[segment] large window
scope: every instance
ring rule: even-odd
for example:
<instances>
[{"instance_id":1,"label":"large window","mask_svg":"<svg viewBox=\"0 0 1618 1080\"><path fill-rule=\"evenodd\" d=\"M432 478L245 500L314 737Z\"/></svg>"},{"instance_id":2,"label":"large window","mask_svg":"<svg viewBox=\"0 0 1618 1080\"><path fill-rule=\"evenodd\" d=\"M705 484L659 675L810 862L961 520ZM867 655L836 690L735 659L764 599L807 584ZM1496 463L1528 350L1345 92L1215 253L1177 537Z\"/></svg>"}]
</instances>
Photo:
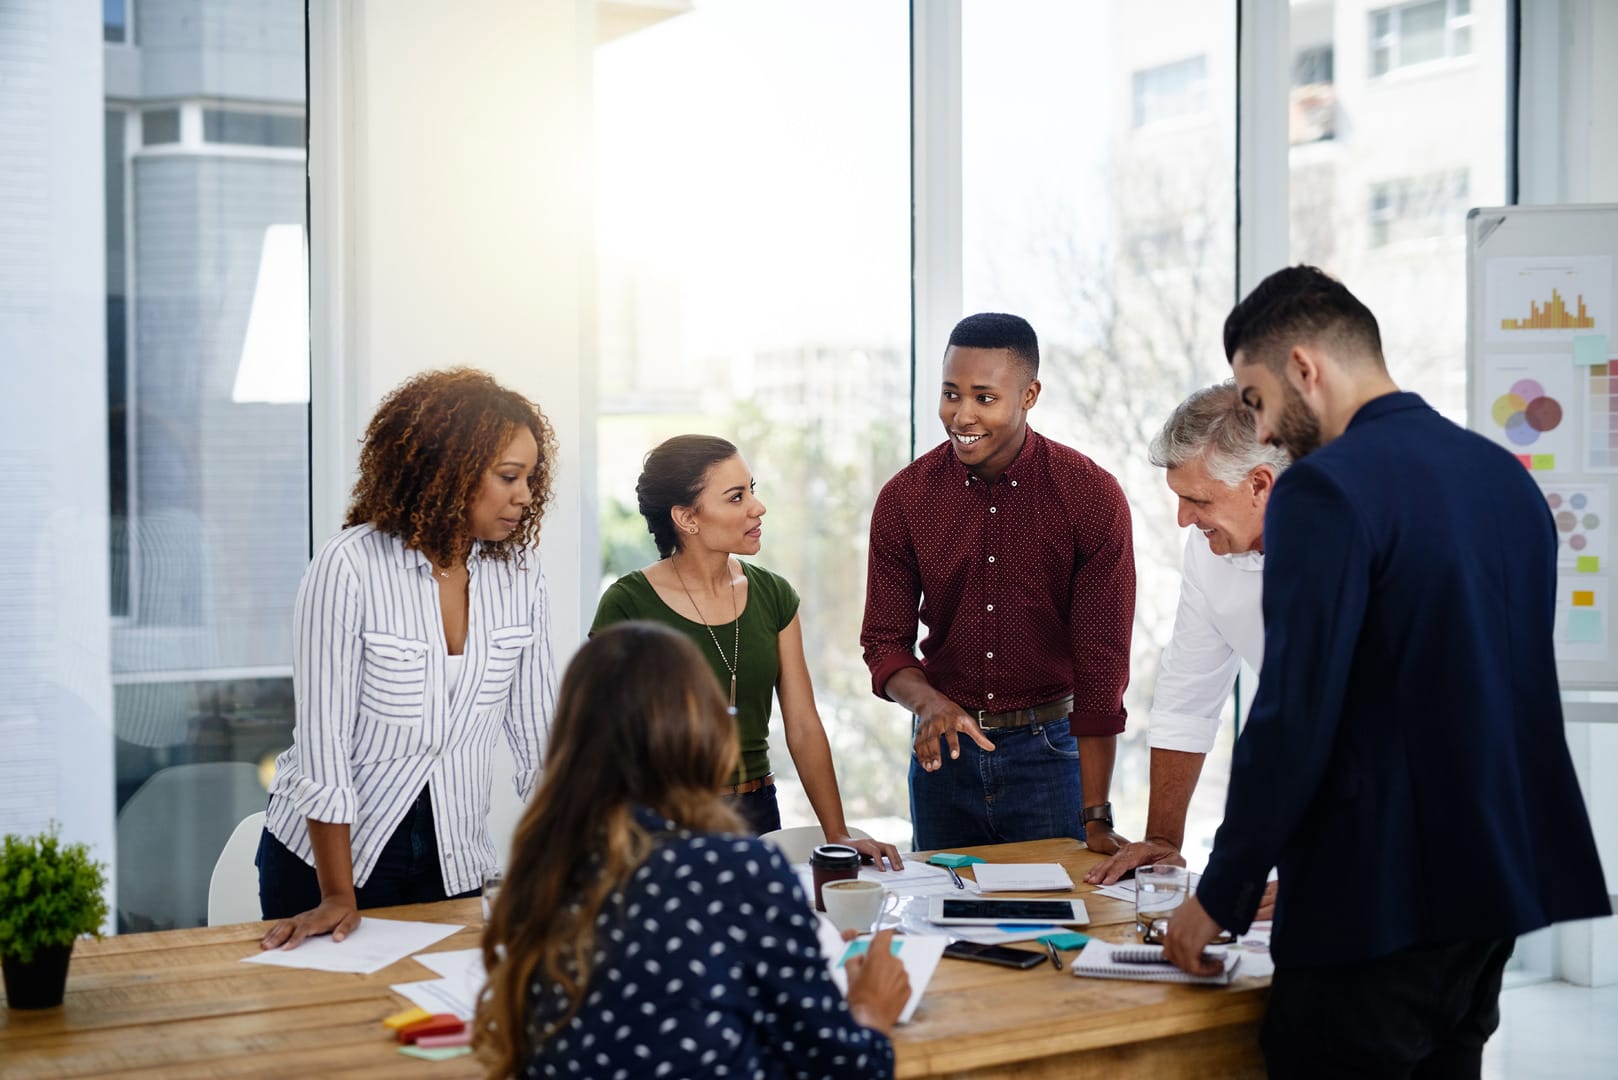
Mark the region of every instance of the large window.
<instances>
[{"instance_id":1,"label":"large window","mask_svg":"<svg viewBox=\"0 0 1618 1080\"><path fill-rule=\"evenodd\" d=\"M1034 428L1093 457L1119 479L1131 504L1139 587L1131 680L1125 703L1131 717L1115 767L1112 798L1121 833L1138 837L1145 823L1147 783L1146 725L1159 658L1172 630L1184 542L1164 475L1147 461L1147 444L1177 403L1193 389L1227 376L1218 334L1235 292L1235 3L1104 3L968 0L963 9L963 261L965 309L1014 311L1028 317L1041 337L1043 394L1029 421ZM1221 816L1230 740L1228 730L1205 769L1190 815L1187 853L1209 842ZM917 393L935 393L938 357L920 357ZM942 436L934 429L918 440L925 447Z\"/></svg>"},{"instance_id":2,"label":"large window","mask_svg":"<svg viewBox=\"0 0 1618 1080\"><path fill-rule=\"evenodd\" d=\"M656 551L635 506L634 489L643 454L666 436L691 432L718 434L738 444L751 465L768 512L760 563L787 577L802 596L801 621L820 712L831 738L848 816L895 840L908 836L908 818L904 779L910 744L906 715L872 695L859 647L869 512L879 486L909 458L909 12L902 0L711 0L600 45L595 54L600 365L598 433L603 582L656 560ZM786 825L812 823L776 719L771 745Z\"/></svg>"},{"instance_id":3,"label":"large window","mask_svg":"<svg viewBox=\"0 0 1618 1080\"><path fill-rule=\"evenodd\" d=\"M1292 260L1316 264L1344 280L1377 314L1390 370L1394 378L1458 421L1465 415L1465 222L1468 209L1506 201L1506 0L1440 0L1389 7L1345 0L1303 0L1292 5L1291 41L1299 59L1329 49L1336 57L1333 85L1293 89L1295 118L1301 92L1332 103L1335 135L1330 141L1295 142L1290 152ZM1376 77L1391 68L1462 53L1472 54L1466 63L1432 65L1399 78Z\"/></svg>"}]
</instances>

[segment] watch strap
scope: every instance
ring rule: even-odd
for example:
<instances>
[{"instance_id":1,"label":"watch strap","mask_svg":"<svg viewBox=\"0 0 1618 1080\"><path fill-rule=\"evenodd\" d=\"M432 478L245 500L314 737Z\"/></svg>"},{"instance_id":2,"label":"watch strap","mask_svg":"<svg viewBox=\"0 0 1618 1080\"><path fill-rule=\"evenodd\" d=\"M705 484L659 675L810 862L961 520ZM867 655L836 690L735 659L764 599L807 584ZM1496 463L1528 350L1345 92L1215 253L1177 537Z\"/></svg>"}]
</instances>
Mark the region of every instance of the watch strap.
<instances>
[{"instance_id":1,"label":"watch strap","mask_svg":"<svg viewBox=\"0 0 1618 1080\"><path fill-rule=\"evenodd\" d=\"M1101 821L1110 829L1114 823L1111 801L1084 808L1081 814L1081 825L1085 825L1093 821Z\"/></svg>"}]
</instances>

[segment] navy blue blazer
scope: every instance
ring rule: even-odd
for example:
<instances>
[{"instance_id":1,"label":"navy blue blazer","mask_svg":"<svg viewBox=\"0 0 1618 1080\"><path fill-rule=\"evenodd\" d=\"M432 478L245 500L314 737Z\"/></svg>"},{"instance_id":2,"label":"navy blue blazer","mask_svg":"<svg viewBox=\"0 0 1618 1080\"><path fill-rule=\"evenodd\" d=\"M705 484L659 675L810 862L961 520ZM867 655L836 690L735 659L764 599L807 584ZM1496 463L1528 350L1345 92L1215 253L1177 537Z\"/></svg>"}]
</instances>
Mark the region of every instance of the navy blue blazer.
<instances>
[{"instance_id":1,"label":"navy blue blazer","mask_svg":"<svg viewBox=\"0 0 1618 1080\"><path fill-rule=\"evenodd\" d=\"M1507 451L1441 417L1414 393L1393 393L1363 405L1340 437L1294 464L1278 480L1266 512L1263 605L1267 638L1259 691L1233 755L1227 807L1198 895L1208 913L1228 930L1243 931L1252 922L1269 868L1278 866L1280 883L1272 946L1278 964L1305 966L1366 960L1409 948L1517 935L1555 922L1609 914L1610 906L1586 810L1567 749L1552 642L1556 582L1554 526L1544 498L1524 467Z\"/></svg>"}]
</instances>

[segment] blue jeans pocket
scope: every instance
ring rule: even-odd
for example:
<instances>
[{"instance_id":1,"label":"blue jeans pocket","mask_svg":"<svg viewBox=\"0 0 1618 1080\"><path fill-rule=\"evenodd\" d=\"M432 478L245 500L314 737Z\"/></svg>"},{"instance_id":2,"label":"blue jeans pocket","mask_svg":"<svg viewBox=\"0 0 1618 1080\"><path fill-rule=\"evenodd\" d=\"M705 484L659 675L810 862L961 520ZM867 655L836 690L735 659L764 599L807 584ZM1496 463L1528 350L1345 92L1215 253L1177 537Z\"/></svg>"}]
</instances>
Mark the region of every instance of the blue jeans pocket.
<instances>
[{"instance_id":1,"label":"blue jeans pocket","mask_svg":"<svg viewBox=\"0 0 1618 1080\"><path fill-rule=\"evenodd\" d=\"M1056 756L1070 760L1078 760L1079 754L1076 737L1070 733L1070 720L1065 719L1049 724L1041 725L1036 731L1037 736L1043 745L1043 749Z\"/></svg>"}]
</instances>

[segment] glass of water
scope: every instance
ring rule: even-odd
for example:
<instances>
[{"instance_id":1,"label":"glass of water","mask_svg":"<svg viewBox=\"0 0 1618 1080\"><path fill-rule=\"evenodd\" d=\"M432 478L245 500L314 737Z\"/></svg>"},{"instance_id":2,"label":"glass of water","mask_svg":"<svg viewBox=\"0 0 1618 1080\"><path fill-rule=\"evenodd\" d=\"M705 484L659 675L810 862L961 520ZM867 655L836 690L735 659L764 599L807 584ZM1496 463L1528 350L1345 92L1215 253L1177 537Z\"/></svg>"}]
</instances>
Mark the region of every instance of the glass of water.
<instances>
[{"instance_id":1,"label":"glass of water","mask_svg":"<svg viewBox=\"0 0 1618 1080\"><path fill-rule=\"evenodd\" d=\"M488 922L495 902L503 885L503 874L497 870L486 876L483 883L481 903L484 922Z\"/></svg>"},{"instance_id":2,"label":"glass of water","mask_svg":"<svg viewBox=\"0 0 1618 1080\"><path fill-rule=\"evenodd\" d=\"M1137 932L1144 934L1158 921L1168 919L1187 897L1189 877L1185 867L1162 864L1140 866L1135 873L1135 907Z\"/></svg>"}]
</instances>

